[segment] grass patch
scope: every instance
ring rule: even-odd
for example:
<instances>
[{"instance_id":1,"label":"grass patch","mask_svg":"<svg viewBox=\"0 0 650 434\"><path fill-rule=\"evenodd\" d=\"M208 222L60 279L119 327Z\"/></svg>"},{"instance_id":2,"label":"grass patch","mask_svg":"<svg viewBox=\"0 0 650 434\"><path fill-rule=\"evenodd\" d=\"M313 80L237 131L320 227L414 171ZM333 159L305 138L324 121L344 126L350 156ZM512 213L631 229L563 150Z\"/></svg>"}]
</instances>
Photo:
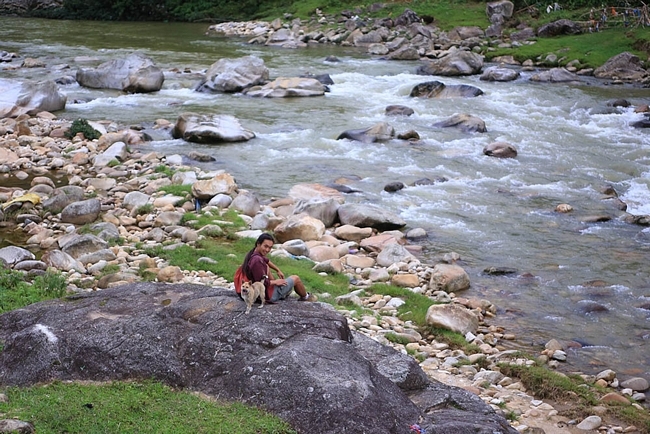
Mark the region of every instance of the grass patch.
<instances>
[{"instance_id":1,"label":"grass patch","mask_svg":"<svg viewBox=\"0 0 650 434\"><path fill-rule=\"evenodd\" d=\"M141 206L139 206L136 210L136 215L144 215L152 213L154 209L153 204L149 203L146 204Z\"/></svg>"},{"instance_id":2,"label":"grass patch","mask_svg":"<svg viewBox=\"0 0 650 434\"><path fill-rule=\"evenodd\" d=\"M392 297L398 297L406 302L398 308L398 314L401 319L407 321L411 321L420 327L427 327L426 314L429 307L433 304L438 304L429 298L423 295L415 293L406 288L390 285L375 284L365 290L368 293L374 294L389 295Z\"/></svg>"},{"instance_id":3,"label":"grass patch","mask_svg":"<svg viewBox=\"0 0 650 434\"><path fill-rule=\"evenodd\" d=\"M159 173L163 174L168 177L171 178L175 172L176 171L168 166L162 164L155 167L154 170L155 173Z\"/></svg>"},{"instance_id":4,"label":"grass patch","mask_svg":"<svg viewBox=\"0 0 650 434\"><path fill-rule=\"evenodd\" d=\"M4 418L15 418L32 422L39 433L157 433L191 434L200 433L287 434L295 432L285 422L258 409L248 407L238 403L221 403L208 400L187 392L173 390L169 387L155 382L134 383L130 382L114 382L97 385L55 382L48 385L25 388L9 388L4 391L9 400L0 404L0 411Z\"/></svg>"},{"instance_id":5,"label":"grass patch","mask_svg":"<svg viewBox=\"0 0 650 434\"><path fill-rule=\"evenodd\" d=\"M398 344L405 345L409 343L411 341L404 337L400 336L393 332L391 332L384 334L384 338L385 336L388 341Z\"/></svg>"},{"instance_id":6,"label":"grass patch","mask_svg":"<svg viewBox=\"0 0 650 434\"><path fill-rule=\"evenodd\" d=\"M115 264L107 264L101 271L99 277L100 278L104 276L116 273L120 271L121 269L119 265Z\"/></svg>"},{"instance_id":7,"label":"grass patch","mask_svg":"<svg viewBox=\"0 0 650 434\"><path fill-rule=\"evenodd\" d=\"M159 188L159 191L169 194L177 196L185 197L189 195L191 196L191 190L192 186L187 184L173 184L165 186Z\"/></svg>"},{"instance_id":8,"label":"grass patch","mask_svg":"<svg viewBox=\"0 0 650 434\"><path fill-rule=\"evenodd\" d=\"M11 270L0 269L0 313L11 311L40 301L62 297L66 292L67 283L64 276L59 273L48 270L44 275L36 277L30 282L25 274Z\"/></svg>"}]
</instances>

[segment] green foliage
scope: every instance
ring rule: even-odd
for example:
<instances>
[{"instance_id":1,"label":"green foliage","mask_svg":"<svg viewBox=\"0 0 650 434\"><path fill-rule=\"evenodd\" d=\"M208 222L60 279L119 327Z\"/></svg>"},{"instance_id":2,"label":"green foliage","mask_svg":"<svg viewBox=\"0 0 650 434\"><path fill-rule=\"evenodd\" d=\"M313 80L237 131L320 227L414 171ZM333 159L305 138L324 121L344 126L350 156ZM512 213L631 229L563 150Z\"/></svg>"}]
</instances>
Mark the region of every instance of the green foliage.
<instances>
[{"instance_id":1,"label":"green foliage","mask_svg":"<svg viewBox=\"0 0 650 434\"><path fill-rule=\"evenodd\" d=\"M92 140L97 139L101 136L101 133L93 128L85 119L80 118L73 121L70 128L66 133L65 136L70 139L74 137L79 133L83 133L84 137L88 140Z\"/></svg>"},{"instance_id":2,"label":"green foliage","mask_svg":"<svg viewBox=\"0 0 650 434\"><path fill-rule=\"evenodd\" d=\"M49 299L62 297L66 291L66 282L64 277L59 273L48 270L44 275L35 277L32 282L27 281L27 276L20 272L10 270L0 269L0 313L11 311L37 302Z\"/></svg>"},{"instance_id":3,"label":"green foliage","mask_svg":"<svg viewBox=\"0 0 650 434\"><path fill-rule=\"evenodd\" d=\"M390 285L375 284L365 290L368 292L374 294L390 295L392 297L398 297L407 302L398 308L398 314L400 318L406 321L410 320L415 324L422 327L426 326L426 314L430 306L436 303L424 295L415 293L408 289Z\"/></svg>"},{"instance_id":4,"label":"green foliage","mask_svg":"<svg viewBox=\"0 0 650 434\"><path fill-rule=\"evenodd\" d=\"M237 403L214 402L187 392L176 391L165 385L149 381L144 383L118 382L96 385L57 382L44 386L40 385L27 388L9 388L4 391L8 398L6 402L0 403L0 412L5 417L31 421L39 434L78 433L119 433L194 434L199 433L284 434L295 433L285 422L260 410Z\"/></svg>"},{"instance_id":5,"label":"green foliage","mask_svg":"<svg viewBox=\"0 0 650 434\"><path fill-rule=\"evenodd\" d=\"M462 349L467 354L472 354L481 353L480 349L475 344L471 344L466 341L464 336L458 333L445 329L437 328L426 324L425 328L429 334L434 335L436 340L446 343L453 349Z\"/></svg>"},{"instance_id":6,"label":"green foliage","mask_svg":"<svg viewBox=\"0 0 650 434\"><path fill-rule=\"evenodd\" d=\"M115 167L119 165L120 164L119 160L115 159L111 159L107 164L108 167Z\"/></svg>"},{"instance_id":7,"label":"green foliage","mask_svg":"<svg viewBox=\"0 0 650 434\"><path fill-rule=\"evenodd\" d=\"M173 184L171 185L164 186L160 188L159 187L159 191L169 194L177 196L186 197L191 195L191 185L185 184Z\"/></svg>"},{"instance_id":8,"label":"green foliage","mask_svg":"<svg viewBox=\"0 0 650 434\"><path fill-rule=\"evenodd\" d=\"M149 203L136 208L136 214L139 215L143 215L148 214L152 212L154 208L153 209L153 204Z\"/></svg>"},{"instance_id":9,"label":"green foliage","mask_svg":"<svg viewBox=\"0 0 650 434\"><path fill-rule=\"evenodd\" d=\"M399 344L404 345L408 344L410 341L406 338L398 335L393 332L391 332L384 334L384 335L388 341Z\"/></svg>"},{"instance_id":10,"label":"green foliage","mask_svg":"<svg viewBox=\"0 0 650 434\"><path fill-rule=\"evenodd\" d=\"M155 167L154 170L155 173L161 173L165 175L170 178L172 177L175 172L176 171L168 166L162 164Z\"/></svg>"}]
</instances>

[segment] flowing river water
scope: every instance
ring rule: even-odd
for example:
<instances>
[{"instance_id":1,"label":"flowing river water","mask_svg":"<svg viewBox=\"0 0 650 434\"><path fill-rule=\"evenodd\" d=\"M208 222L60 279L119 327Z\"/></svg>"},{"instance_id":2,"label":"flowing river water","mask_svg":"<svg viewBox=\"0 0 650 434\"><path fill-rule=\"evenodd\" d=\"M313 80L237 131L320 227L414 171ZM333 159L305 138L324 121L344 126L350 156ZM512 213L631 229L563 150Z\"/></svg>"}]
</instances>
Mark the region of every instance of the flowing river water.
<instances>
[{"instance_id":1,"label":"flowing river water","mask_svg":"<svg viewBox=\"0 0 650 434\"><path fill-rule=\"evenodd\" d=\"M622 97L637 105L650 103L650 90L588 82L581 86L529 83L530 71L511 83L482 83L477 76L458 78L415 76L418 62L380 60L355 49L327 46L288 50L249 45L242 40L206 36L206 24L72 22L0 17L0 49L44 60L47 68L14 69L0 62L0 77L37 80L75 74L76 69L139 51L151 57L166 73L164 88L155 94L128 95L115 91L85 89L73 84L60 87L68 96L67 109L57 115L66 119L112 120L124 125L151 125L159 117L174 121L180 112L232 114L258 136L249 142L221 145L198 145L159 136L145 147L168 154L186 154L194 150L215 156L216 163L197 163L205 169L227 169L242 186L265 198L284 196L292 185L305 182L328 183L345 176L348 185L361 191L347 196L347 202L376 203L401 215L410 227L423 227L429 234L423 245L423 262L432 263L446 252L457 251L473 285L464 295L487 298L500 307L496 322L519 336L513 346L537 352L550 338L582 344L568 351L568 368L594 373L609 366L624 375L650 375L650 229L622 222L620 211L600 193L604 184L613 186L632 214L650 214L650 132L628 126L642 117L631 109L612 109L606 102ZM240 95L204 94L192 91L202 72L219 58L255 55L263 59L273 77L329 73L335 83L324 97L284 99L255 99ZM417 145L398 140L369 144L334 139L344 130L367 127L387 120L399 132L415 129L423 139ZM472 84L486 93L478 98L437 100L409 98L415 84L436 79L448 84ZM484 135L432 128L433 123L457 113L470 113L485 120L488 130ZM497 140L515 144L520 156L504 160L483 156L482 147ZM393 180L409 184L422 178L446 177L448 181L386 193L382 187ZM386 118L384 109L394 103L414 108L414 116ZM489 276L482 271L491 266L516 268L518 273L508 276ZM575 211L564 215L553 211L559 203L571 203ZM588 223L586 216L611 215L611 221ZM327 55L336 55L341 62L325 62Z\"/></svg>"}]
</instances>

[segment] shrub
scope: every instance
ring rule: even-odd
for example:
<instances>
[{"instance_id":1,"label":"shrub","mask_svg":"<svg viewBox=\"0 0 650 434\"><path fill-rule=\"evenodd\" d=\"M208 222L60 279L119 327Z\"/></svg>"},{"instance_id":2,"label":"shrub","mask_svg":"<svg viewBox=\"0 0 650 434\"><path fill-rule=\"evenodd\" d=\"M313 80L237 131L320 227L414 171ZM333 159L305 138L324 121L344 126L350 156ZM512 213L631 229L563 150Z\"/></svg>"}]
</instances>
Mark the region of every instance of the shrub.
<instances>
[{"instance_id":1,"label":"shrub","mask_svg":"<svg viewBox=\"0 0 650 434\"><path fill-rule=\"evenodd\" d=\"M98 139L101 135L101 133L93 128L85 119L80 118L74 121L65 136L70 139L74 137L79 133L83 133L84 137L89 140Z\"/></svg>"}]
</instances>

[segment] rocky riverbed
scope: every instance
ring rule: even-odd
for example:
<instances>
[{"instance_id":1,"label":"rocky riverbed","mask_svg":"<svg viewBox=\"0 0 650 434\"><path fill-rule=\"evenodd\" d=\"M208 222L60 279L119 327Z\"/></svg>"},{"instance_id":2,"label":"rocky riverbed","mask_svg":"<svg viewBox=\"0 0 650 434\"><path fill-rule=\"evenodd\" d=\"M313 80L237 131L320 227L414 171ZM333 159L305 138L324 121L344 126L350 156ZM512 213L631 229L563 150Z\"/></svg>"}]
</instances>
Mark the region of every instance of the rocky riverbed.
<instances>
[{"instance_id":1,"label":"rocky riverbed","mask_svg":"<svg viewBox=\"0 0 650 434\"><path fill-rule=\"evenodd\" d=\"M50 266L66 276L69 293L83 293L140 281L138 270L147 269L161 282L186 283L232 288L231 276L216 276L209 272L183 270L169 265L163 259L149 256L142 246L164 245L167 250L222 232L218 223L196 230L184 225L183 215L201 205L203 213L210 213L217 219L226 210L236 210L247 223L238 236L255 237L262 231L273 231L279 243L272 255L303 256L312 259L316 270L323 273L346 273L350 278L350 293L334 300L321 290L319 297L336 305L347 318L350 328L415 357L424 371L432 378L470 390L497 410L512 417L512 425L520 432L572 433L598 429L602 432L636 432L636 428L605 419L603 407L593 407L590 418L575 421L562 416L554 404L535 399L519 381L501 374L495 363L533 364L508 348L507 343L518 338L497 325L496 308L490 301L463 297L462 292L471 285L468 275L457 263L458 255L450 251L439 264L423 264L418 258L418 247L410 243L426 233L416 227L403 234L404 220L372 205L345 204L345 193L324 185L300 184L291 189L287 197L271 201L239 188L234 178L225 172L206 173L186 162L206 157L197 154L182 156L139 151L145 137L137 130L125 129L111 122L91 123L103 133L99 139L87 140L81 133L70 139L64 137L71 124L46 111L33 116L26 115L0 120L0 183L17 187L0 187L2 231L13 239L23 239L28 249L12 246L0 249L0 260L6 267L32 275L42 274ZM364 294L363 289L377 282L391 283L428 296L442 304L432 306L427 315L427 323L459 332L480 349L480 353L467 355L397 317L397 309L404 301L397 297ZM636 378L619 381L614 371L608 369L584 379L611 390L601 398L603 403L615 401L643 409L648 379ZM560 368L568 349L552 339L538 359L553 368ZM161 187L174 184L191 184L193 200L160 192ZM360 316L344 307L354 304L366 307L371 314ZM172 128L172 122L159 119L155 128ZM113 273L101 272L109 266L117 268Z\"/></svg>"}]
</instances>

